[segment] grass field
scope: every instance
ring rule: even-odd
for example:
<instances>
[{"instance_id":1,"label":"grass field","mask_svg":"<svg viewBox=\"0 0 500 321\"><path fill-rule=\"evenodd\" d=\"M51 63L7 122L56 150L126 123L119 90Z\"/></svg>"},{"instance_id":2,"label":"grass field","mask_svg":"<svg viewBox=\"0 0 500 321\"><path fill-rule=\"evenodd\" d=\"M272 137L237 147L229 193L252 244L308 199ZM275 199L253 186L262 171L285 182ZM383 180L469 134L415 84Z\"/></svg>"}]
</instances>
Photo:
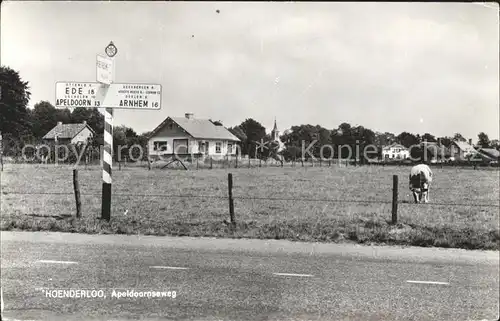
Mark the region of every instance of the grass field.
<instances>
[{"instance_id":1,"label":"grass field","mask_svg":"<svg viewBox=\"0 0 500 321\"><path fill-rule=\"evenodd\" d=\"M2 173L1 229L44 230L93 233L112 233L266 238L305 241L375 243L468 248L473 249L499 249L499 170L481 170L446 168L433 168L435 176L431 191L431 204L411 204L407 180L409 168L392 166L263 168L213 169L182 171L124 167L113 172L112 220L108 223L100 220L101 195L101 172L99 167L79 168L80 187L82 195L82 219L69 218L57 219L57 215L74 215L75 211L71 166L8 164ZM234 185L233 193L237 226L234 231L222 221L229 220L227 178L229 172L233 173ZM398 225L390 225L393 174L399 175Z\"/></svg>"}]
</instances>

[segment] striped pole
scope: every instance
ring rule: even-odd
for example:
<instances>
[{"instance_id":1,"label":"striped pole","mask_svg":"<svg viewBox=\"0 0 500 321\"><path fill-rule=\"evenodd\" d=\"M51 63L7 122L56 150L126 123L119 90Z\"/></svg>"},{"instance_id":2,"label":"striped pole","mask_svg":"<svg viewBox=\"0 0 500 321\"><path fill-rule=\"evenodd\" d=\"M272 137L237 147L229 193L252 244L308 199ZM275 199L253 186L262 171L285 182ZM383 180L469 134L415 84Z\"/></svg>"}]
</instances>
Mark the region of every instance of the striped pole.
<instances>
[{"instance_id":1,"label":"striped pole","mask_svg":"<svg viewBox=\"0 0 500 321\"><path fill-rule=\"evenodd\" d=\"M3 143L2 134L0 131L0 159L1 167L1 171L3 171Z\"/></svg>"},{"instance_id":2,"label":"striped pole","mask_svg":"<svg viewBox=\"0 0 500 321\"><path fill-rule=\"evenodd\" d=\"M104 141L103 160L102 164L103 168L103 176L102 199L102 209L101 213L102 219L109 221L111 216L111 190L112 178L111 174L112 166L113 144L113 108L105 108L104 113Z\"/></svg>"}]
</instances>

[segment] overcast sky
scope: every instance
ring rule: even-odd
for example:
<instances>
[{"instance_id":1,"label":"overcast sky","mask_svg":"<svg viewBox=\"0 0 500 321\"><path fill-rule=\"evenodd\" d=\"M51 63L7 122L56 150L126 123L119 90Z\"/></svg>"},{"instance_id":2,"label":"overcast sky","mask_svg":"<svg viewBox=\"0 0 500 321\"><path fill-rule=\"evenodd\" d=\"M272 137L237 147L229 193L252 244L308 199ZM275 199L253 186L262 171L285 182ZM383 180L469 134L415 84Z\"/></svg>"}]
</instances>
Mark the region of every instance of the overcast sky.
<instances>
[{"instance_id":1,"label":"overcast sky","mask_svg":"<svg viewBox=\"0 0 500 321\"><path fill-rule=\"evenodd\" d=\"M124 124L140 132L152 130L167 116L183 116L185 112L193 112L196 117L220 120L227 126L237 125L246 118L254 118L270 130L276 117L281 131L291 126L307 123L333 129L343 122L363 125L377 131L431 133L440 136L459 132L476 142L478 132L485 131L492 139L499 137L499 20L497 4L447 3L270 3L104 2L2 2L1 19L1 63L20 72L21 77L30 83L32 95L30 106L43 99L55 103L55 81L95 81L95 57L112 40L118 48L116 59L116 83L157 83L163 86L161 111L115 110L115 125Z\"/></svg>"}]
</instances>

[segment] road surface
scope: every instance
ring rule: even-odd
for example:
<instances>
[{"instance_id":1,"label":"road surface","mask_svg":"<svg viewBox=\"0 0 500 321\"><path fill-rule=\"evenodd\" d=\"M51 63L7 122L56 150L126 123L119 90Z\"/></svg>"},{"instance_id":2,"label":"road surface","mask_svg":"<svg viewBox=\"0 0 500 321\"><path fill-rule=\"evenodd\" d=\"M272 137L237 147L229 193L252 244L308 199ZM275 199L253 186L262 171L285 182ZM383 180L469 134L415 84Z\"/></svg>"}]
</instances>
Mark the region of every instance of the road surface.
<instances>
[{"instance_id":1,"label":"road surface","mask_svg":"<svg viewBox=\"0 0 500 321\"><path fill-rule=\"evenodd\" d=\"M376 247L345 244L296 243L287 241L235 240L204 238L181 238L111 235L89 235L58 233L7 232L1 231L1 276L4 305L4 320L287 320L493 320L499 317L499 252L415 248L409 247ZM69 298L53 297L60 293L70 293L69 289L98 293L102 297L92 298ZM127 293L158 292L165 297L113 297L113 293Z\"/></svg>"}]
</instances>

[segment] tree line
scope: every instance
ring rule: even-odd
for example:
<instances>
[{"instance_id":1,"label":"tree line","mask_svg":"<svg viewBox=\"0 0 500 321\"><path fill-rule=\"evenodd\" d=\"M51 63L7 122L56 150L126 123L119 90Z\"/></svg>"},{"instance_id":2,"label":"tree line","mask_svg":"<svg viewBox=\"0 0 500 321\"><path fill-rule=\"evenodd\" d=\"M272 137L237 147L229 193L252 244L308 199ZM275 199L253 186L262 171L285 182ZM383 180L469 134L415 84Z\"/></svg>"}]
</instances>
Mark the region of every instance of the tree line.
<instances>
[{"instance_id":1,"label":"tree line","mask_svg":"<svg viewBox=\"0 0 500 321\"><path fill-rule=\"evenodd\" d=\"M51 130L58 122L67 123L81 123L85 121L95 131L96 135L91 144L93 148L99 148L103 143L104 117L96 108L85 108L57 109L49 101L41 101L35 104L33 109L28 108L28 103L31 95L28 81L22 80L18 72L8 67L2 66L0 70L0 130L5 141L16 142L16 148L22 148L24 144L40 143L43 136ZM359 146L361 151L368 144L381 147L394 143L398 143L407 147L419 144L424 141L433 142L440 141L445 147L449 147L453 140L467 141L460 133L456 133L452 136L436 137L430 133L418 134L403 132L397 135L389 132L377 132L360 125L354 126L348 123L342 123L337 128L328 129L318 125L303 124L294 126L280 135L280 139L285 146L282 155L287 159L299 158L307 155L302 155L302 144L308 145L314 141L318 141L310 151L316 157L320 157L320 146L327 145L335 146L348 145L352 147ZM235 126L227 129L241 140L241 150L242 154L258 158L266 158L272 156L270 148L258 149L258 142L265 142L269 144L272 140L270 135L266 133L266 128L256 120L250 118ZM113 135L114 151L120 146L125 146L122 150L122 155L128 155L128 148L134 145L139 145L146 151L149 132L138 134L130 127L122 125L113 127ZM500 148L498 140L491 141L485 133L481 132L478 136L477 145L483 148ZM331 150L326 148L323 152L323 157L330 157ZM212 123L223 125L219 120ZM422 153L417 148L413 153ZM140 153L136 148L132 153ZM349 153L345 149L342 153ZM379 147L379 156L381 151Z\"/></svg>"}]
</instances>

